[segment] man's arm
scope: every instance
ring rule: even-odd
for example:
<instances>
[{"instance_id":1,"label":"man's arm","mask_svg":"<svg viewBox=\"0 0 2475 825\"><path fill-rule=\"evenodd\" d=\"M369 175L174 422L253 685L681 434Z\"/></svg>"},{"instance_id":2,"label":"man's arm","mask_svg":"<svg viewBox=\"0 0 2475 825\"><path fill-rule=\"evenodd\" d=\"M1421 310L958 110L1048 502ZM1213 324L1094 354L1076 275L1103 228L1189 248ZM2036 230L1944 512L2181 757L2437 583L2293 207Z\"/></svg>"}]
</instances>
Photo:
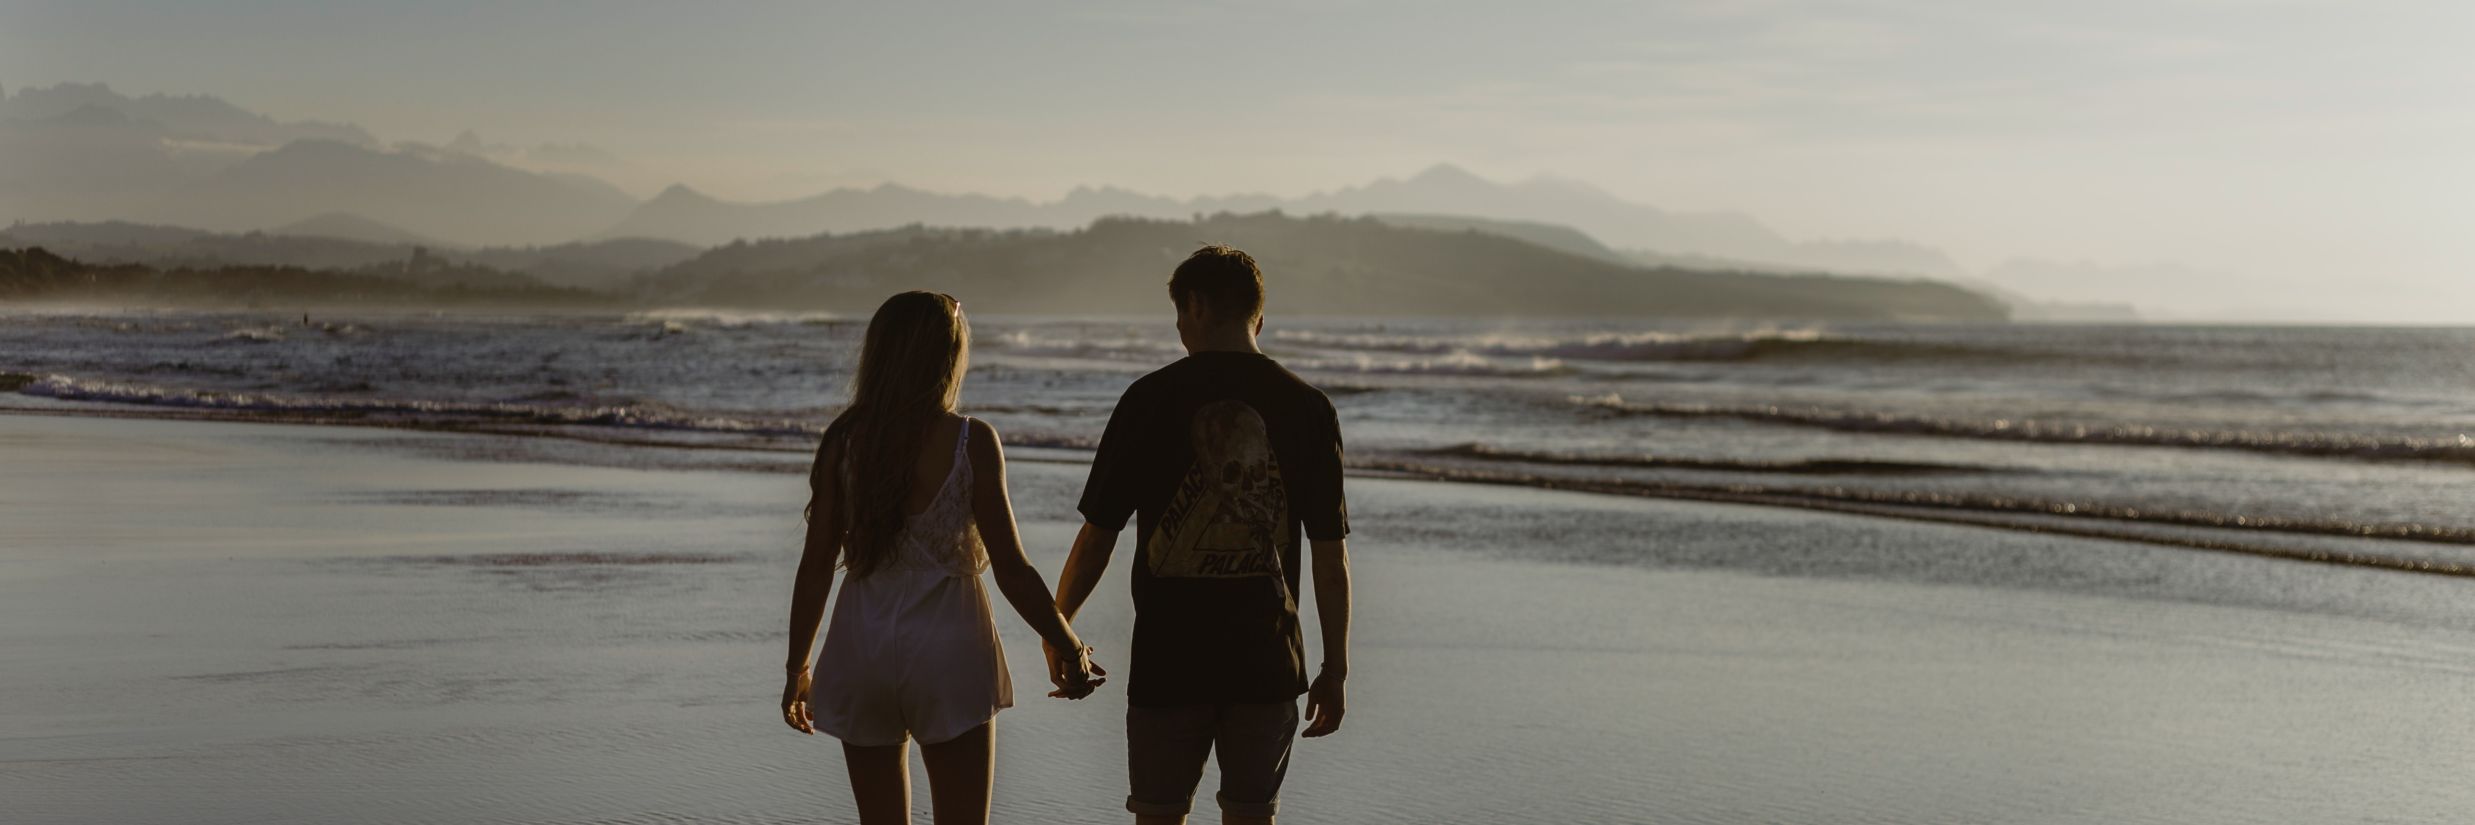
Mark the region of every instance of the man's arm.
<instances>
[{"instance_id":1,"label":"man's arm","mask_svg":"<svg viewBox=\"0 0 2475 825\"><path fill-rule=\"evenodd\" d=\"M1319 737L1333 733L1340 728L1345 711L1344 684L1349 669L1348 642L1351 608L1350 567L1345 539L1310 540L1311 564L1316 607L1321 628L1324 662L1309 691L1307 714L1309 723L1302 736Z\"/></svg>"},{"instance_id":2,"label":"man's arm","mask_svg":"<svg viewBox=\"0 0 2475 825\"><path fill-rule=\"evenodd\" d=\"M1081 607L1091 595L1108 566L1120 531L1103 528L1087 522L1078 533L1059 577L1056 593L1056 607L1066 622L1071 623ZM1055 652L1044 643L1044 653L1053 664L1057 659ZM1062 682L1066 675L1060 672L1051 672L1052 680Z\"/></svg>"},{"instance_id":3,"label":"man's arm","mask_svg":"<svg viewBox=\"0 0 2475 825\"><path fill-rule=\"evenodd\" d=\"M1309 541L1315 600L1321 628L1324 663L1309 689L1307 713L1309 723L1302 736L1321 737L1339 730L1345 712L1344 683L1349 671L1348 639L1351 616L1351 572L1345 540L1350 530L1344 484L1345 471L1344 446L1336 411L1325 398L1321 410L1322 440L1325 444L1312 452L1301 468L1303 527Z\"/></svg>"},{"instance_id":4,"label":"man's arm","mask_svg":"<svg viewBox=\"0 0 2475 825\"><path fill-rule=\"evenodd\" d=\"M1113 409L1096 449L1089 474L1076 508L1086 521L1075 539L1059 579L1056 600L1062 615L1070 622L1088 598L1108 566L1121 530L1135 516L1147 466L1144 442L1148 438L1149 400L1155 393L1145 391L1153 382L1149 376L1130 385Z\"/></svg>"},{"instance_id":5,"label":"man's arm","mask_svg":"<svg viewBox=\"0 0 2475 825\"><path fill-rule=\"evenodd\" d=\"M1090 596L1110 563L1120 531L1101 527L1087 522L1077 534L1060 576L1057 592L1057 607L1069 623Z\"/></svg>"}]
</instances>

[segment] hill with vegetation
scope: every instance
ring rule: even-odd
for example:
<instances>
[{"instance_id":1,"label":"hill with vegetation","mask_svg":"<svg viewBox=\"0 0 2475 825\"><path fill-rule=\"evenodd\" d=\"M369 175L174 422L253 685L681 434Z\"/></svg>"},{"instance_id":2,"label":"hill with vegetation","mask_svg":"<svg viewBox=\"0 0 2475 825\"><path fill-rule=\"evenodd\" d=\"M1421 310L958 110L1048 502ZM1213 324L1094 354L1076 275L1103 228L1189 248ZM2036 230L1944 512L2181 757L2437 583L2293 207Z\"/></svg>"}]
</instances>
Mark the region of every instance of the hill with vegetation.
<instances>
[{"instance_id":1,"label":"hill with vegetation","mask_svg":"<svg viewBox=\"0 0 2475 825\"><path fill-rule=\"evenodd\" d=\"M1403 227L1372 218L1221 213L1188 221L1108 218L1074 231L957 229L918 227L728 244L648 276L637 285L638 299L664 304L867 312L887 294L907 288L949 291L981 311L1047 314L1156 313L1165 299L1164 280L1177 262L1202 243L1227 243L1255 253L1267 274L1271 311L1290 314L1497 317L1700 317L1910 320L2002 320L2008 310L1988 297L1940 282L1883 278L1741 273L1633 265L1551 249L1496 233Z\"/></svg>"},{"instance_id":2,"label":"hill with vegetation","mask_svg":"<svg viewBox=\"0 0 2475 825\"><path fill-rule=\"evenodd\" d=\"M554 285L587 288L612 288L632 277L694 257L702 248L672 241L624 238L541 246L463 248L429 244L406 232L355 216L337 214L293 227L293 231L222 233L188 228L113 221L22 223L0 229L0 248L40 247L70 259L102 264L135 263L158 268L293 267L317 270L346 270L400 263L420 255L458 264L522 273ZM355 230L362 236L322 235L318 231Z\"/></svg>"},{"instance_id":3,"label":"hill with vegetation","mask_svg":"<svg viewBox=\"0 0 2475 825\"><path fill-rule=\"evenodd\" d=\"M282 308L351 306L430 307L590 307L621 304L610 294L550 286L523 275L422 257L354 270L318 270L281 266L228 266L209 268L160 268L139 264L95 264L64 258L41 248L0 249L0 304L100 304L148 306Z\"/></svg>"},{"instance_id":4,"label":"hill with vegetation","mask_svg":"<svg viewBox=\"0 0 2475 825\"><path fill-rule=\"evenodd\" d=\"M1510 237L1546 248L1617 264L1634 265L1640 262L1599 242L1586 234L1566 226L1525 221L1502 220L1453 215L1422 213L1370 213L1369 217L1390 225L1429 230L1475 232Z\"/></svg>"},{"instance_id":5,"label":"hill with vegetation","mask_svg":"<svg viewBox=\"0 0 2475 825\"><path fill-rule=\"evenodd\" d=\"M1223 242L1254 252L1268 275L1271 311L1281 314L1522 318L1637 317L1913 320L2002 320L2009 310L1995 298L1937 281L1636 266L1581 247L1554 227L1506 227L1435 219L1425 228L1396 225L1405 218L1296 217L1268 212L1165 220L1111 217L1073 231L919 227L728 244L698 253L670 242L626 240L556 247L443 251L343 239L212 233L129 224L22 225L0 233L0 248L21 247L0 270L0 300L102 302L169 305L391 304L461 306L703 306L867 313L890 292L932 288L962 296L975 311L1064 315L1160 312L1168 274L1193 248ZM64 242L73 254L64 257L28 239Z\"/></svg>"}]
</instances>

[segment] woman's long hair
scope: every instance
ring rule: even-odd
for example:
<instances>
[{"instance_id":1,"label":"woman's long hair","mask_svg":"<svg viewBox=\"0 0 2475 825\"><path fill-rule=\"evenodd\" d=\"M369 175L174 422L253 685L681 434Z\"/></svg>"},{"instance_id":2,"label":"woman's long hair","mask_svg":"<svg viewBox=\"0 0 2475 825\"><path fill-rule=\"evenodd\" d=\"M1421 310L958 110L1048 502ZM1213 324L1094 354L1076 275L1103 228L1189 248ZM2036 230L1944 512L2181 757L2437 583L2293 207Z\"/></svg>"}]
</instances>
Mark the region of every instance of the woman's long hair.
<instances>
[{"instance_id":1,"label":"woman's long hair","mask_svg":"<svg viewBox=\"0 0 2475 825\"><path fill-rule=\"evenodd\" d=\"M912 291L891 296L877 309L868 326L848 406L825 430L811 474L810 516L823 501L816 495L826 474L842 470L825 464L828 448L839 443L847 473L841 485L845 568L853 575L867 575L890 557L906 517L905 505L922 445L941 414L955 411L968 360L969 328L956 299L943 293Z\"/></svg>"}]
</instances>

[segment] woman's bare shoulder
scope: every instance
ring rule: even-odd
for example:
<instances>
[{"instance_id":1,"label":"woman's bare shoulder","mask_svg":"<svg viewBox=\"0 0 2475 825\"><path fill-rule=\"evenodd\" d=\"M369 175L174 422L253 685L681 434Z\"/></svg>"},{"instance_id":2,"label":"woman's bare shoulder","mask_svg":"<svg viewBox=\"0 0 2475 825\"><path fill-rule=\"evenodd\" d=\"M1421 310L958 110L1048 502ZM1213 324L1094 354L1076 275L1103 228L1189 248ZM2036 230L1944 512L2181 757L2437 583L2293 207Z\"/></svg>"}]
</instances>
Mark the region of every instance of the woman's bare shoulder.
<instances>
[{"instance_id":1,"label":"woman's bare shoulder","mask_svg":"<svg viewBox=\"0 0 2475 825\"><path fill-rule=\"evenodd\" d=\"M994 426L985 420L975 417L965 417L964 424L968 429L968 449L974 463L1002 462L1002 443L1001 436Z\"/></svg>"}]
</instances>

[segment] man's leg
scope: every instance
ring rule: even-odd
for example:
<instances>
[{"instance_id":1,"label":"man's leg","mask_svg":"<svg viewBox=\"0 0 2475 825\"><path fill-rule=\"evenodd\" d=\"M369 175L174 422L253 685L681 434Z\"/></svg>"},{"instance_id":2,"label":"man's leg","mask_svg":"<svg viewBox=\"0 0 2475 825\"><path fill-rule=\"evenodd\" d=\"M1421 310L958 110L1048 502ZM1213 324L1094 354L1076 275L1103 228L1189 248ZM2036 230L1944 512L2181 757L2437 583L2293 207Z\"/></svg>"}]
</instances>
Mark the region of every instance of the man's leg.
<instances>
[{"instance_id":1,"label":"man's leg","mask_svg":"<svg viewBox=\"0 0 2475 825\"><path fill-rule=\"evenodd\" d=\"M1299 719L1298 705L1294 702L1225 705L1218 708L1214 737L1223 786L1217 796L1227 825L1272 825L1278 806L1278 794L1286 773Z\"/></svg>"},{"instance_id":2,"label":"man's leg","mask_svg":"<svg viewBox=\"0 0 2475 825\"><path fill-rule=\"evenodd\" d=\"M1130 788L1126 809L1135 814L1138 825L1182 825L1192 805L1192 796L1212 747L1212 732L1215 714L1212 706L1190 706L1151 708L1130 706L1127 715L1128 757Z\"/></svg>"}]
</instances>

